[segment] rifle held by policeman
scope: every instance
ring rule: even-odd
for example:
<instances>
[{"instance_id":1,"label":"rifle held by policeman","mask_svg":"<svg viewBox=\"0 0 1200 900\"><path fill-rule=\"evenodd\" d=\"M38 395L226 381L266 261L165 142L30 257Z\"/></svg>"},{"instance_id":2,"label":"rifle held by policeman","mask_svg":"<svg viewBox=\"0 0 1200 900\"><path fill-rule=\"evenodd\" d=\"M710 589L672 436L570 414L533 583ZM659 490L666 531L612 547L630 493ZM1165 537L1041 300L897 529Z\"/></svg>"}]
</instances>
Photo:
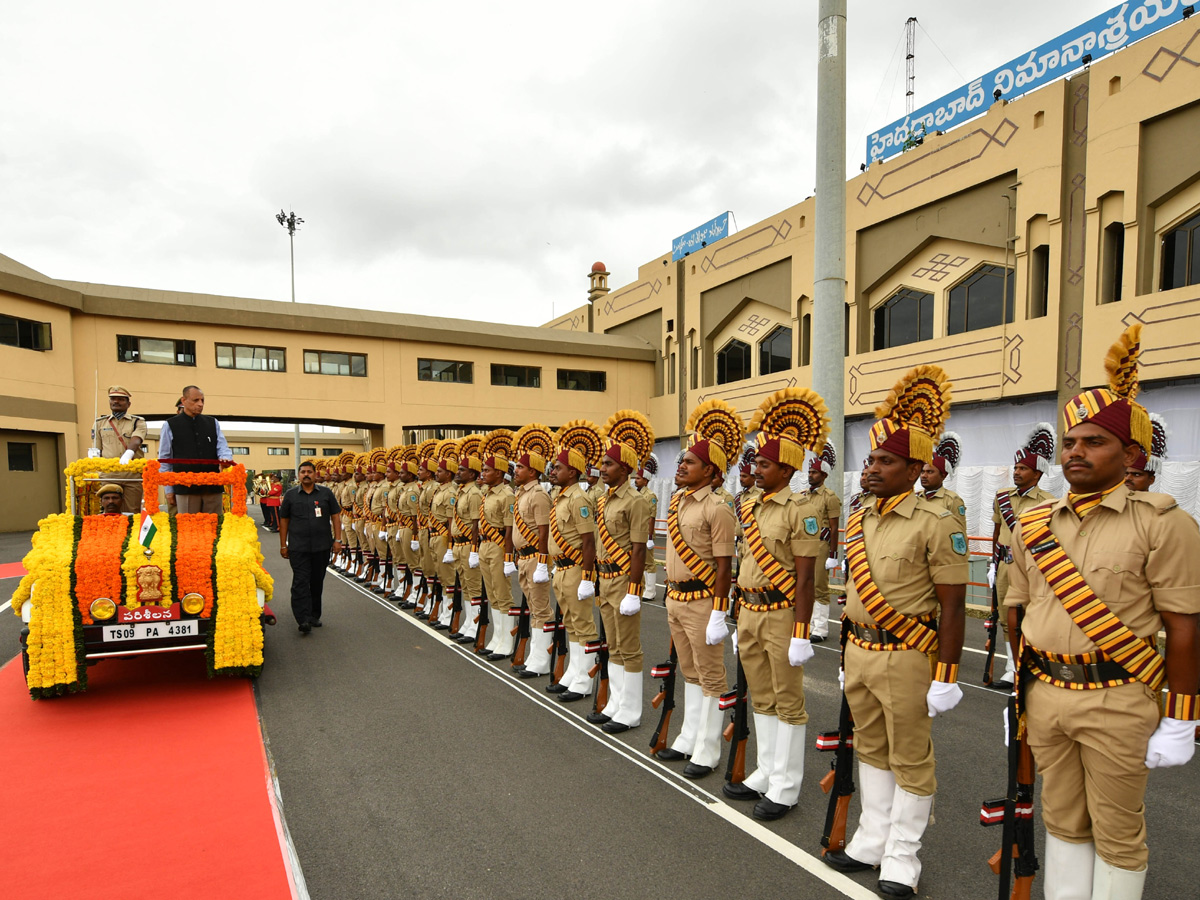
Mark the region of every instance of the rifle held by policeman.
<instances>
[{"instance_id":1,"label":"rifle held by policeman","mask_svg":"<svg viewBox=\"0 0 1200 900\"><path fill-rule=\"evenodd\" d=\"M995 656L1001 633L999 626L1000 611L999 607L998 594L995 584L995 575L991 587L991 605L989 613L984 625L986 634L985 648L986 652L982 682L986 686L991 686L995 681L993 672ZM994 548L992 563L998 576L1000 563L998 552Z\"/></svg>"},{"instance_id":2,"label":"rifle held by policeman","mask_svg":"<svg viewBox=\"0 0 1200 900\"><path fill-rule=\"evenodd\" d=\"M599 674L599 680L594 695L593 716L600 716L608 703L609 681L609 651L602 621L599 640L587 642L584 646L585 654L596 654L596 661L590 668L588 672L589 678L594 678Z\"/></svg>"},{"instance_id":3,"label":"rifle held by policeman","mask_svg":"<svg viewBox=\"0 0 1200 900\"><path fill-rule=\"evenodd\" d=\"M652 667L650 676L662 679L663 683L660 691L653 699L651 704L654 709L662 708L659 722L652 736L649 746L652 755L656 755L667 746L667 738L672 711L675 707L675 687L678 664L677 652L673 640L670 645L669 660Z\"/></svg>"},{"instance_id":4,"label":"rifle held by policeman","mask_svg":"<svg viewBox=\"0 0 1200 900\"><path fill-rule=\"evenodd\" d=\"M472 606L477 606L478 610L477 619L477 633L473 651L478 654L486 654L487 634L490 623L490 607L486 587L481 582L481 596L478 601L472 600Z\"/></svg>"},{"instance_id":5,"label":"rifle held by policeman","mask_svg":"<svg viewBox=\"0 0 1200 900\"><path fill-rule=\"evenodd\" d=\"M553 635L549 649L551 656L551 664L552 678L555 683L561 682L569 650L567 638L562 618L561 608L557 608L554 622L545 624L543 628L551 631Z\"/></svg>"},{"instance_id":6,"label":"rifle held by policeman","mask_svg":"<svg viewBox=\"0 0 1200 900\"><path fill-rule=\"evenodd\" d=\"M511 633L516 636L516 644L511 663L514 668L524 664L531 635L530 622L530 614L527 599L523 597L520 607L511 607L508 615L517 617L517 623Z\"/></svg>"},{"instance_id":7,"label":"rifle held by policeman","mask_svg":"<svg viewBox=\"0 0 1200 900\"><path fill-rule=\"evenodd\" d=\"M999 878L997 897L1001 900L1029 900L1035 875L1039 867L1034 847L1033 803L1035 766L1031 751L1026 740L1018 738L1018 722L1015 697L1010 697L1007 713L1009 738L1008 755L1008 783L1006 797L984 801L981 811L981 825L1003 824L1001 848L988 861L990 868Z\"/></svg>"},{"instance_id":8,"label":"rifle held by policeman","mask_svg":"<svg viewBox=\"0 0 1200 900\"><path fill-rule=\"evenodd\" d=\"M731 720L724 730L724 736L730 743L725 779L727 783L738 784L745 780L745 762L746 746L750 731L749 726L747 691L745 674L738 654L736 671L737 681L732 690L719 697L719 709L724 710L732 710Z\"/></svg>"}]
</instances>

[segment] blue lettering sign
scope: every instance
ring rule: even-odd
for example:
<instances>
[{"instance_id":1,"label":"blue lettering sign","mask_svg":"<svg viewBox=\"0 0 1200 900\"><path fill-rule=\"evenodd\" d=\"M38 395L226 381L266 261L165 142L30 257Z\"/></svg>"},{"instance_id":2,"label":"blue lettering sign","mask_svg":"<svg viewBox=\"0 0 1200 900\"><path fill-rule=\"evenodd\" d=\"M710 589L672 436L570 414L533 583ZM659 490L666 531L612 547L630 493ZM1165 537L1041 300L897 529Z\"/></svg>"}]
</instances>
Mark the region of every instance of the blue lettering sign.
<instances>
[{"instance_id":1,"label":"blue lettering sign","mask_svg":"<svg viewBox=\"0 0 1200 900\"><path fill-rule=\"evenodd\" d=\"M672 245L672 261L679 261L689 254L727 236L729 232L729 222L730 212L723 213L701 226L673 240Z\"/></svg>"}]
</instances>

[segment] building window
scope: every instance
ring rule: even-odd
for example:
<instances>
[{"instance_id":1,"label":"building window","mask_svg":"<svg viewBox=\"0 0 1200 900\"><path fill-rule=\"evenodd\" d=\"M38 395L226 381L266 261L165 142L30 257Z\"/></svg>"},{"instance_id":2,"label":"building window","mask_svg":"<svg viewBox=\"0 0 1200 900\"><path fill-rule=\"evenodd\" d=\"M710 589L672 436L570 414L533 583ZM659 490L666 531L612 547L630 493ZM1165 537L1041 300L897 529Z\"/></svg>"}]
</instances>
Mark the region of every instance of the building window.
<instances>
[{"instance_id":1,"label":"building window","mask_svg":"<svg viewBox=\"0 0 1200 900\"><path fill-rule=\"evenodd\" d=\"M697 389L700 375L700 348L693 345L691 355L692 359L691 374L691 389Z\"/></svg>"},{"instance_id":2,"label":"building window","mask_svg":"<svg viewBox=\"0 0 1200 900\"><path fill-rule=\"evenodd\" d=\"M51 323L39 322L9 315L0 315L0 344L38 351L52 350L51 331Z\"/></svg>"},{"instance_id":3,"label":"building window","mask_svg":"<svg viewBox=\"0 0 1200 900\"><path fill-rule=\"evenodd\" d=\"M322 448L322 455L326 457L334 457L338 456L343 452L342 448Z\"/></svg>"},{"instance_id":4,"label":"building window","mask_svg":"<svg viewBox=\"0 0 1200 900\"><path fill-rule=\"evenodd\" d=\"M304 370L306 374L337 375L342 376L365 377L367 373L367 357L363 354L340 352L309 350L304 350Z\"/></svg>"},{"instance_id":5,"label":"building window","mask_svg":"<svg viewBox=\"0 0 1200 900\"><path fill-rule=\"evenodd\" d=\"M1162 241L1162 291L1189 285L1200 283L1200 215L1197 215L1166 234Z\"/></svg>"},{"instance_id":6,"label":"building window","mask_svg":"<svg viewBox=\"0 0 1200 900\"><path fill-rule=\"evenodd\" d=\"M536 388L540 387L540 367L499 364L491 364L491 385L505 386L528 387Z\"/></svg>"},{"instance_id":7,"label":"building window","mask_svg":"<svg viewBox=\"0 0 1200 900\"><path fill-rule=\"evenodd\" d=\"M1028 319L1046 317L1048 310L1050 268L1049 245L1044 244L1034 247L1030 255L1030 298Z\"/></svg>"},{"instance_id":8,"label":"building window","mask_svg":"<svg viewBox=\"0 0 1200 900\"><path fill-rule=\"evenodd\" d=\"M952 335L996 326L1013 321L1013 285L1012 270L997 265L983 264L950 290L947 333Z\"/></svg>"},{"instance_id":9,"label":"building window","mask_svg":"<svg viewBox=\"0 0 1200 900\"><path fill-rule=\"evenodd\" d=\"M230 446L229 448L232 455L249 455L251 449L247 446Z\"/></svg>"},{"instance_id":10,"label":"building window","mask_svg":"<svg viewBox=\"0 0 1200 900\"><path fill-rule=\"evenodd\" d=\"M792 328L784 326L779 326L770 333L759 345L760 359L759 374L764 375L789 370L792 366L791 360L792 348Z\"/></svg>"},{"instance_id":11,"label":"building window","mask_svg":"<svg viewBox=\"0 0 1200 900\"><path fill-rule=\"evenodd\" d=\"M739 340L733 339L717 353L717 383L722 384L741 380L751 377L751 349L749 345Z\"/></svg>"},{"instance_id":12,"label":"building window","mask_svg":"<svg viewBox=\"0 0 1200 900\"><path fill-rule=\"evenodd\" d=\"M35 458L35 444L31 443L10 441L7 443L8 465L8 471L36 471Z\"/></svg>"},{"instance_id":13,"label":"building window","mask_svg":"<svg viewBox=\"0 0 1200 900\"><path fill-rule=\"evenodd\" d=\"M418 359L418 380L473 384L473 364L469 362L428 359Z\"/></svg>"},{"instance_id":14,"label":"building window","mask_svg":"<svg viewBox=\"0 0 1200 900\"><path fill-rule=\"evenodd\" d=\"M800 366L807 366L811 364L811 349L812 327L811 321L812 317L810 313L805 313L801 319L801 333Z\"/></svg>"},{"instance_id":15,"label":"building window","mask_svg":"<svg viewBox=\"0 0 1200 900\"><path fill-rule=\"evenodd\" d=\"M290 448L286 447L268 447L267 452L269 456L286 456L290 455Z\"/></svg>"},{"instance_id":16,"label":"building window","mask_svg":"<svg viewBox=\"0 0 1200 900\"><path fill-rule=\"evenodd\" d=\"M300 447L300 455L303 457L312 457L316 456L316 448Z\"/></svg>"},{"instance_id":17,"label":"building window","mask_svg":"<svg viewBox=\"0 0 1200 900\"><path fill-rule=\"evenodd\" d=\"M1120 302L1122 294L1124 243L1125 228L1122 222L1114 222L1104 228L1102 235L1102 251L1101 262L1102 266L1100 303Z\"/></svg>"},{"instance_id":18,"label":"building window","mask_svg":"<svg viewBox=\"0 0 1200 900\"><path fill-rule=\"evenodd\" d=\"M557 385L559 390L569 390L602 392L606 391L606 372L602 371L576 370L557 369Z\"/></svg>"},{"instance_id":19,"label":"building window","mask_svg":"<svg viewBox=\"0 0 1200 900\"><path fill-rule=\"evenodd\" d=\"M933 294L907 288L902 288L876 308L874 314L873 350L880 350L932 339L933 335Z\"/></svg>"},{"instance_id":20,"label":"building window","mask_svg":"<svg viewBox=\"0 0 1200 900\"><path fill-rule=\"evenodd\" d=\"M195 341L138 337L134 336L117 335L118 361L123 362L187 366L195 366Z\"/></svg>"},{"instance_id":21,"label":"building window","mask_svg":"<svg viewBox=\"0 0 1200 900\"><path fill-rule=\"evenodd\" d=\"M282 372L286 371L286 357L284 348L225 344L217 343L216 348L217 368L259 371Z\"/></svg>"},{"instance_id":22,"label":"building window","mask_svg":"<svg viewBox=\"0 0 1200 900\"><path fill-rule=\"evenodd\" d=\"M667 381L668 383L667 394L676 394L676 374L677 356L675 352L671 352L669 356L668 374Z\"/></svg>"}]
</instances>

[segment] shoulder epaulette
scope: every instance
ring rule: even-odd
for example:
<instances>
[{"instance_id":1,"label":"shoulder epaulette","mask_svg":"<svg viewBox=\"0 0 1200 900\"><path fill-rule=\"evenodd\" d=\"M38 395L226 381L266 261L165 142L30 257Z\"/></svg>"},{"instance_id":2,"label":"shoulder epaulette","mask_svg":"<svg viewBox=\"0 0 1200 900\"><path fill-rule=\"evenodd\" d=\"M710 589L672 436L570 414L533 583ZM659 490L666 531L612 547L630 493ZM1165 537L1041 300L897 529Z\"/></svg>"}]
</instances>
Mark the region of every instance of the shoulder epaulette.
<instances>
[{"instance_id":1,"label":"shoulder epaulette","mask_svg":"<svg viewBox=\"0 0 1200 900\"><path fill-rule=\"evenodd\" d=\"M1130 501L1145 503L1152 506L1161 514L1178 506L1178 503L1174 497L1168 494L1147 492L1131 492L1130 497Z\"/></svg>"}]
</instances>

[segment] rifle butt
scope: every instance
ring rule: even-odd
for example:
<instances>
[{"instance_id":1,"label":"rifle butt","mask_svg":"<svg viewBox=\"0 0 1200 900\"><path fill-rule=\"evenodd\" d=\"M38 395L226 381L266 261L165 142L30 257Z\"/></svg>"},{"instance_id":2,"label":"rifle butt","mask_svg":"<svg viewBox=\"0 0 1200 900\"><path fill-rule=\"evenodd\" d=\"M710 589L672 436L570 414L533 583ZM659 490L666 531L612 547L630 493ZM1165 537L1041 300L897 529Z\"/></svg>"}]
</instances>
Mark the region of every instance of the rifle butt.
<instances>
[{"instance_id":1,"label":"rifle butt","mask_svg":"<svg viewBox=\"0 0 1200 900\"><path fill-rule=\"evenodd\" d=\"M1034 879L1034 876L1016 876L1011 896L1011 900L1031 900L1031 892Z\"/></svg>"},{"instance_id":2,"label":"rifle butt","mask_svg":"<svg viewBox=\"0 0 1200 900\"><path fill-rule=\"evenodd\" d=\"M595 696L594 708L594 712L601 713L608 704L608 692L607 685L608 683L606 679L602 679L597 688Z\"/></svg>"},{"instance_id":3,"label":"rifle butt","mask_svg":"<svg viewBox=\"0 0 1200 900\"><path fill-rule=\"evenodd\" d=\"M821 843L823 847L822 856L831 851L839 851L844 849L846 845L846 828L848 817L850 797L848 793L837 798L834 816L827 835L823 836Z\"/></svg>"},{"instance_id":4,"label":"rifle butt","mask_svg":"<svg viewBox=\"0 0 1200 900\"><path fill-rule=\"evenodd\" d=\"M528 638L521 638L518 642L513 658L513 666L523 665L526 658Z\"/></svg>"},{"instance_id":5,"label":"rifle butt","mask_svg":"<svg viewBox=\"0 0 1200 900\"><path fill-rule=\"evenodd\" d=\"M736 784L744 781L745 777L745 763L746 741L744 740L739 743L736 749L729 775L729 781Z\"/></svg>"},{"instance_id":6,"label":"rifle butt","mask_svg":"<svg viewBox=\"0 0 1200 900\"><path fill-rule=\"evenodd\" d=\"M667 738L672 710L667 709L663 711L658 727L653 736L650 746L652 755L656 755L661 751L665 749L667 745Z\"/></svg>"},{"instance_id":7,"label":"rifle butt","mask_svg":"<svg viewBox=\"0 0 1200 900\"><path fill-rule=\"evenodd\" d=\"M554 680L556 683L561 681L565 668L565 657L559 654L556 659L554 669Z\"/></svg>"}]
</instances>

